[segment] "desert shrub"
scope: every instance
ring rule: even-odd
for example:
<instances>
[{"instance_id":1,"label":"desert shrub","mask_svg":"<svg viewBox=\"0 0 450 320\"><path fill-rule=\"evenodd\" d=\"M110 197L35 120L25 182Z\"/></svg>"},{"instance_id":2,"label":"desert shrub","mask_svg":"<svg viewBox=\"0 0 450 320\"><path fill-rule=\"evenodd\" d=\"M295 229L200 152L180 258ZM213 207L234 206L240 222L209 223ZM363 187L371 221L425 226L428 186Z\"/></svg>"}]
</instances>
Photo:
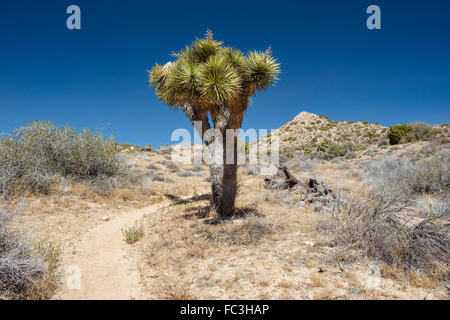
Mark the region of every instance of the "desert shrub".
<instances>
[{"instance_id":1,"label":"desert shrub","mask_svg":"<svg viewBox=\"0 0 450 320\"><path fill-rule=\"evenodd\" d=\"M413 190L418 193L432 193L436 194L442 192L450 190L449 162L448 157L446 160L435 157L433 157L424 160L417 165L416 168L413 179Z\"/></svg>"},{"instance_id":2,"label":"desert shrub","mask_svg":"<svg viewBox=\"0 0 450 320\"><path fill-rule=\"evenodd\" d=\"M338 169L348 169L350 168L350 164L347 162L341 161L343 162L338 163L335 168Z\"/></svg>"},{"instance_id":3,"label":"desert shrub","mask_svg":"<svg viewBox=\"0 0 450 320\"><path fill-rule=\"evenodd\" d=\"M312 148L310 146L304 145L303 144L302 149L304 153L305 154L307 155L312 153Z\"/></svg>"},{"instance_id":4,"label":"desert shrub","mask_svg":"<svg viewBox=\"0 0 450 320\"><path fill-rule=\"evenodd\" d=\"M154 170L158 170L158 166L157 168L154 164L149 164L145 167L148 169Z\"/></svg>"},{"instance_id":5,"label":"desert shrub","mask_svg":"<svg viewBox=\"0 0 450 320\"><path fill-rule=\"evenodd\" d=\"M91 190L105 198L111 196L114 192L114 191L118 186L118 180L112 177L101 175L96 178L96 179L91 181L90 184L90 188Z\"/></svg>"},{"instance_id":6,"label":"desert shrub","mask_svg":"<svg viewBox=\"0 0 450 320\"><path fill-rule=\"evenodd\" d=\"M351 137L351 134L347 133L343 134L342 133L341 137L344 141L345 140Z\"/></svg>"},{"instance_id":7,"label":"desert shrub","mask_svg":"<svg viewBox=\"0 0 450 320\"><path fill-rule=\"evenodd\" d=\"M384 146L390 145L389 144L389 140L387 136L383 136L379 138L378 141L378 145L379 147Z\"/></svg>"},{"instance_id":8,"label":"desert shrub","mask_svg":"<svg viewBox=\"0 0 450 320\"><path fill-rule=\"evenodd\" d=\"M124 241L129 244L132 244L136 242L144 236L144 229L142 224L136 221L134 225L135 226L129 227L125 226L125 227L121 229L123 236Z\"/></svg>"},{"instance_id":9,"label":"desert shrub","mask_svg":"<svg viewBox=\"0 0 450 320\"><path fill-rule=\"evenodd\" d=\"M260 167L254 164L248 164L243 166L242 165L242 169L245 174L250 175L258 175L260 172Z\"/></svg>"},{"instance_id":10,"label":"desert shrub","mask_svg":"<svg viewBox=\"0 0 450 320\"><path fill-rule=\"evenodd\" d=\"M172 147L165 145L167 146L162 146L157 149L157 153L162 154L166 154L170 155L172 152Z\"/></svg>"},{"instance_id":11,"label":"desert shrub","mask_svg":"<svg viewBox=\"0 0 450 320\"><path fill-rule=\"evenodd\" d=\"M115 176L125 170L123 164L117 156L117 149L112 141L99 132L92 133L88 128L78 132L73 127L58 127L49 122L32 122L28 126L15 130L13 134L7 136L0 140L0 192L5 198L19 189L25 189L41 193L48 193L59 177L71 177L88 180L100 176Z\"/></svg>"},{"instance_id":12,"label":"desert shrub","mask_svg":"<svg viewBox=\"0 0 450 320\"><path fill-rule=\"evenodd\" d=\"M119 144L121 145L119 146L121 150L131 149L130 148L134 146L130 143L121 143L123 144Z\"/></svg>"},{"instance_id":13,"label":"desert shrub","mask_svg":"<svg viewBox=\"0 0 450 320\"><path fill-rule=\"evenodd\" d=\"M193 173L189 171L188 171L180 170L182 171L178 171L177 174L178 176L183 177L188 177L193 175Z\"/></svg>"},{"instance_id":14,"label":"desert shrub","mask_svg":"<svg viewBox=\"0 0 450 320\"><path fill-rule=\"evenodd\" d=\"M412 127L406 124L402 124L404 125L395 125L390 127L388 133L389 142L392 146L393 145L401 143L409 142L413 134L413 130Z\"/></svg>"},{"instance_id":15,"label":"desert shrub","mask_svg":"<svg viewBox=\"0 0 450 320\"><path fill-rule=\"evenodd\" d=\"M355 151L349 151L351 152L347 152L344 157L346 159L353 159L359 156L358 155Z\"/></svg>"},{"instance_id":16,"label":"desert shrub","mask_svg":"<svg viewBox=\"0 0 450 320\"><path fill-rule=\"evenodd\" d=\"M426 123L421 122L417 122L415 123L411 123L409 124L413 131L414 135L413 140L425 140L430 138L440 133L439 128L435 128L431 125Z\"/></svg>"},{"instance_id":17,"label":"desert shrub","mask_svg":"<svg viewBox=\"0 0 450 320\"><path fill-rule=\"evenodd\" d=\"M366 133L370 140L374 139L374 138L378 137L378 136L374 130L370 129L366 131Z\"/></svg>"},{"instance_id":18,"label":"desert shrub","mask_svg":"<svg viewBox=\"0 0 450 320\"><path fill-rule=\"evenodd\" d=\"M329 140L325 139L322 142L317 145L317 151L320 152L325 152L329 146L331 142Z\"/></svg>"},{"instance_id":19,"label":"desert shrub","mask_svg":"<svg viewBox=\"0 0 450 320\"><path fill-rule=\"evenodd\" d=\"M379 196L402 197L410 196L416 193L424 193L438 194L448 192L450 187L450 178L448 168L450 163L448 150L444 150L431 157L417 163L413 163L410 159L406 159L394 157L390 157L375 161L370 164L367 174L363 182L369 185L373 194Z\"/></svg>"},{"instance_id":20,"label":"desert shrub","mask_svg":"<svg viewBox=\"0 0 450 320\"><path fill-rule=\"evenodd\" d=\"M317 153L314 154L314 157L325 160L330 160L337 157L343 156L346 154L347 150L344 146L336 143L329 140L325 139L317 146Z\"/></svg>"},{"instance_id":21,"label":"desert shrub","mask_svg":"<svg viewBox=\"0 0 450 320\"><path fill-rule=\"evenodd\" d=\"M195 165L192 169L192 171L197 172L204 171L205 169L203 166L199 165Z\"/></svg>"},{"instance_id":22,"label":"desert shrub","mask_svg":"<svg viewBox=\"0 0 450 320\"><path fill-rule=\"evenodd\" d=\"M389 141L391 145L416 141L419 140L425 140L429 139L438 134L442 133L442 128L436 128L429 124L421 122L417 122L415 123L405 124L401 125L397 125L390 127L388 133Z\"/></svg>"},{"instance_id":23,"label":"desert shrub","mask_svg":"<svg viewBox=\"0 0 450 320\"><path fill-rule=\"evenodd\" d=\"M307 158L303 156L298 156L286 162L286 166L290 169L296 170L299 171L313 170L316 166L319 160L315 159Z\"/></svg>"},{"instance_id":24,"label":"desert shrub","mask_svg":"<svg viewBox=\"0 0 450 320\"><path fill-rule=\"evenodd\" d=\"M389 198L376 198L366 202L356 201L350 202L333 211L333 221L326 224L324 229L331 231L334 242L349 249L356 249L362 252L363 256L367 256L377 261L385 263L406 271L417 270L430 276L445 280L448 276L448 266L450 262L450 244L447 224L449 223L449 213L440 216L407 223L403 221L410 207L408 202Z\"/></svg>"},{"instance_id":25,"label":"desert shrub","mask_svg":"<svg viewBox=\"0 0 450 320\"><path fill-rule=\"evenodd\" d=\"M168 169L174 170L178 170L179 168L178 164L171 160L161 160L161 163L165 165Z\"/></svg>"},{"instance_id":26,"label":"desert shrub","mask_svg":"<svg viewBox=\"0 0 450 320\"><path fill-rule=\"evenodd\" d=\"M343 156L346 154L346 150L344 146L338 144L333 142L331 142L326 151L327 155L327 158L332 159L336 157Z\"/></svg>"},{"instance_id":27,"label":"desert shrub","mask_svg":"<svg viewBox=\"0 0 450 320\"><path fill-rule=\"evenodd\" d=\"M51 295L56 287L57 279L57 270L59 266L59 250L55 245L43 246L36 248L31 238L20 235L8 227L18 212L8 213L0 210L0 297L11 299L48 299Z\"/></svg>"},{"instance_id":28,"label":"desert shrub","mask_svg":"<svg viewBox=\"0 0 450 320\"><path fill-rule=\"evenodd\" d=\"M338 164L344 161L340 158L335 158L329 161L334 164Z\"/></svg>"},{"instance_id":29,"label":"desert shrub","mask_svg":"<svg viewBox=\"0 0 450 320\"><path fill-rule=\"evenodd\" d=\"M147 172L145 175L146 178L150 181L155 181L164 182L166 180L164 176L162 175L151 172Z\"/></svg>"}]
</instances>

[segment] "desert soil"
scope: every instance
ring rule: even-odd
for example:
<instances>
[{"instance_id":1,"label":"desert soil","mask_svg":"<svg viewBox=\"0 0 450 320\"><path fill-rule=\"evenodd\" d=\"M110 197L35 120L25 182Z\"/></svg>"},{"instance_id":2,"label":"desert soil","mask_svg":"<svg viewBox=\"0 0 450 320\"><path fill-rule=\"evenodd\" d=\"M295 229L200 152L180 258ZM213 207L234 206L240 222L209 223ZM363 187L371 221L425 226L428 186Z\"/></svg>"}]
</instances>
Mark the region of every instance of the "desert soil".
<instances>
[{"instance_id":1,"label":"desert soil","mask_svg":"<svg viewBox=\"0 0 450 320\"><path fill-rule=\"evenodd\" d=\"M73 265L79 267L81 274L81 289L69 289L67 283L67 274L61 292L57 294L56 299L72 300L85 299L95 300L100 299L142 299L146 296L141 290L136 258L131 246L123 240L121 229L125 226L131 226L137 221L141 220L145 214L152 214L166 203L161 203L126 213L109 221L104 221L87 232L73 250L64 252L62 258L64 270Z\"/></svg>"}]
</instances>

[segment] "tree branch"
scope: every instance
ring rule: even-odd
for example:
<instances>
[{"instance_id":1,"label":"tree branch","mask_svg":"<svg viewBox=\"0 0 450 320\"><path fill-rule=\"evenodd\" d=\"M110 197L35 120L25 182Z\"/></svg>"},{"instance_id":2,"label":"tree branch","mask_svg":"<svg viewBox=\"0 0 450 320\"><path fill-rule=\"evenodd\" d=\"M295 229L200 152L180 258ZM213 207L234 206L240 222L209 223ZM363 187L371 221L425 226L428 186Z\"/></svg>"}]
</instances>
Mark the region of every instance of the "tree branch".
<instances>
[{"instance_id":1,"label":"tree branch","mask_svg":"<svg viewBox=\"0 0 450 320\"><path fill-rule=\"evenodd\" d=\"M214 141L214 135L205 135L205 132L212 128L209 122L208 117L206 112L198 112L190 103L186 102L180 106L184 112L197 131L200 136L207 146ZM201 132L196 125L196 122L201 122L202 126L201 127Z\"/></svg>"}]
</instances>

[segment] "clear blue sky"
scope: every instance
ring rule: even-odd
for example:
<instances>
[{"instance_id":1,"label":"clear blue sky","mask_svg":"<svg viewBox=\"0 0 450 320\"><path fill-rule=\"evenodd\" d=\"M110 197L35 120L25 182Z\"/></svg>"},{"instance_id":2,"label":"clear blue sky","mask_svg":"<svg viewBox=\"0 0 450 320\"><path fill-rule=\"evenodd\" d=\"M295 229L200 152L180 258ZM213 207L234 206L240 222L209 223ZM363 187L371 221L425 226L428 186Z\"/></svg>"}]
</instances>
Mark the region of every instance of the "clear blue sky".
<instances>
[{"instance_id":1,"label":"clear blue sky","mask_svg":"<svg viewBox=\"0 0 450 320\"><path fill-rule=\"evenodd\" d=\"M109 122L108 132L113 132L119 142L157 146L169 143L172 130L176 128L192 128L183 113L171 111L158 101L153 90L148 87L147 72L156 62L163 63L170 59L169 53L180 49L197 36L203 36L207 27L212 29L216 38L243 50L272 48L282 65L281 79L277 86L256 96L244 122L244 128L277 128L303 110L325 115L335 120L377 121L385 125L416 121L435 123L450 122L450 1L424 0L416 1L382 0L248 1L170 1L66 0L44 1L5 0L0 3L0 134L33 120L45 120L81 127L100 128ZM381 30L367 30L365 9L373 3L381 7ZM81 7L81 30L67 30L66 25L66 9L71 3Z\"/></svg>"}]
</instances>

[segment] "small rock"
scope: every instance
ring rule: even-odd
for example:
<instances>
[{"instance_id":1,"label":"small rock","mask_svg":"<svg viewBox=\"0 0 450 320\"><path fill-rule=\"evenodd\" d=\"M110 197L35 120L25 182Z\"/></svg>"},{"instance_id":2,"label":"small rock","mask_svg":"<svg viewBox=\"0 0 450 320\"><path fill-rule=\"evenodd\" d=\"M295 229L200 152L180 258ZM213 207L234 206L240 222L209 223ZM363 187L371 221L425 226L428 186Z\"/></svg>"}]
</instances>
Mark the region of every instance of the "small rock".
<instances>
[{"instance_id":1,"label":"small rock","mask_svg":"<svg viewBox=\"0 0 450 320\"><path fill-rule=\"evenodd\" d=\"M315 243L311 241L304 241L304 244L309 246L314 247Z\"/></svg>"},{"instance_id":2,"label":"small rock","mask_svg":"<svg viewBox=\"0 0 450 320\"><path fill-rule=\"evenodd\" d=\"M109 216L105 215L102 217L103 222L104 221L109 221L110 220Z\"/></svg>"},{"instance_id":3,"label":"small rock","mask_svg":"<svg viewBox=\"0 0 450 320\"><path fill-rule=\"evenodd\" d=\"M305 207L306 205L307 204L303 201L301 201L297 204L301 207Z\"/></svg>"}]
</instances>

